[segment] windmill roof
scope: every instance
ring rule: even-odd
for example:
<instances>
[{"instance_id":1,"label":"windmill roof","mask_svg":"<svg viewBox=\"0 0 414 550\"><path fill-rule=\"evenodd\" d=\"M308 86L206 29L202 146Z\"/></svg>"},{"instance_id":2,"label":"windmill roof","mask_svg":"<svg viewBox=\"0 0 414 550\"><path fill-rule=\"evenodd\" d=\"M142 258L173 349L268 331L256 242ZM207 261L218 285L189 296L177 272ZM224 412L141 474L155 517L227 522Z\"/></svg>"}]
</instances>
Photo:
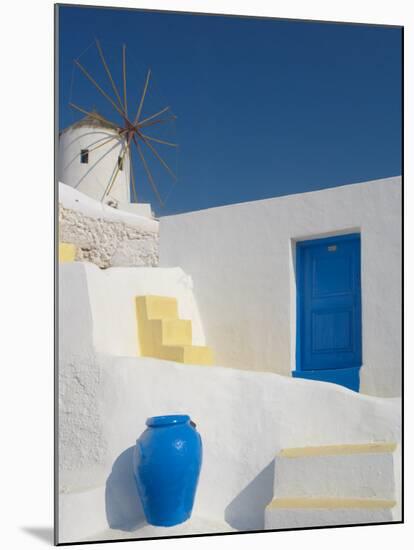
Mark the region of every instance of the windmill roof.
<instances>
[{"instance_id":1,"label":"windmill roof","mask_svg":"<svg viewBox=\"0 0 414 550\"><path fill-rule=\"evenodd\" d=\"M70 129L82 128L83 127L101 128L115 130L114 126L104 121L100 121L89 114L84 117L68 126L60 132L60 135ZM91 112L98 114L95 110Z\"/></svg>"}]
</instances>

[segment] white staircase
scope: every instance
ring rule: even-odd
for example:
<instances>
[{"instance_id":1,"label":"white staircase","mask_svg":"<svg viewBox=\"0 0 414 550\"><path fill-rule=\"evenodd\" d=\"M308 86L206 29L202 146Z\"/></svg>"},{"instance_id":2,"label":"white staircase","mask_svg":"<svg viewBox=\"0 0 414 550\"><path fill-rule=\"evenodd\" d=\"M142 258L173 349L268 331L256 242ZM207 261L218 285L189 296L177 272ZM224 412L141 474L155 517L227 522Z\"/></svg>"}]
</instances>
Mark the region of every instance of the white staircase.
<instances>
[{"instance_id":1,"label":"white staircase","mask_svg":"<svg viewBox=\"0 0 414 550\"><path fill-rule=\"evenodd\" d=\"M366 444L323 446L285 449L280 452L275 461L274 498L265 509L265 529L278 529L386 522L393 521L393 509L395 505L395 488L393 454L396 448L395 443L370 443Z\"/></svg>"}]
</instances>

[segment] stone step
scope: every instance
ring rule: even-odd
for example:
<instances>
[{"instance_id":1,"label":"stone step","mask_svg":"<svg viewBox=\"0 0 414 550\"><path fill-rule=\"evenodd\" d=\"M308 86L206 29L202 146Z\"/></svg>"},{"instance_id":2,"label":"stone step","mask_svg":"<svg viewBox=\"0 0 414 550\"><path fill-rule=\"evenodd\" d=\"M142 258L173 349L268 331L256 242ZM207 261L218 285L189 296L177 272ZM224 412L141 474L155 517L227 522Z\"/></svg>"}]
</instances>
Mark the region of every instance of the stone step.
<instances>
[{"instance_id":1,"label":"stone step","mask_svg":"<svg viewBox=\"0 0 414 550\"><path fill-rule=\"evenodd\" d=\"M219 534L237 531L236 529L228 524L224 519L212 518L205 518L193 515L188 520L180 524L169 527L156 526L150 525L145 522L135 530L131 531L112 529L107 529L103 532L97 533L83 540L88 542L99 541L136 539L149 538L153 538L201 534L203 535L217 533Z\"/></svg>"},{"instance_id":2,"label":"stone step","mask_svg":"<svg viewBox=\"0 0 414 550\"><path fill-rule=\"evenodd\" d=\"M148 295L144 296L136 296L136 304L138 315L144 316L147 320L158 319L178 319L178 306L176 298L165 296Z\"/></svg>"},{"instance_id":3,"label":"stone step","mask_svg":"<svg viewBox=\"0 0 414 550\"><path fill-rule=\"evenodd\" d=\"M213 364L213 352L208 346L192 346L192 324L190 320L182 320L178 318L178 307L176 298L164 296L145 295L136 297L136 309L138 328L138 335L140 346L140 355L148 357L152 357L189 364L208 365Z\"/></svg>"},{"instance_id":4,"label":"stone step","mask_svg":"<svg viewBox=\"0 0 414 550\"><path fill-rule=\"evenodd\" d=\"M156 341L161 343L162 346L169 346L192 345L192 324L190 320L172 319L157 319L148 321L148 322L152 327Z\"/></svg>"},{"instance_id":5,"label":"stone step","mask_svg":"<svg viewBox=\"0 0 414 550\"><path fill-rule=\"evenodd\" d=\"M105 485L83 491L64 493L59 493L58 499L59 527L58 533L59 543L70 543L77 542L94 533L108 528L108 523L105 505L106 499L106 487Z\"/></svg>"},{"instance_id":6,"label":"stone step","mask_svg":"<svg viewBox=\"0 0 414 550\"><path fill-rule=\"evenodd\" d=\"M325 446L283 449L275 459L274 498L297 497L321 497L394 499L395 494L393 454L396 447L395 443L367 443L369 444Z\"/></svg>"},{"instance_id":7,"label":"stone step","mask_svg":"<svg viewBox=\"0 0 414 550\"><path fill-rule=\"evenodd\" d=\"M204 365L213 365L213 354L211 349L207 346L162 346L159 351L159 357L166 360L176 361L187 364Z\"/></svg>"},{"instance_id":8,"label":"stone step","mask_svg":"<svg viewBox=\"0 0 414 550\"><path fill-rule=\"evenodd\" d=\"M306 527L335 526L389 522L393 520L392 509L396 503L393 499L327 498L322 497L318 498L277 498L272 500L265 509L265 529L286 529Z\"/></svg>"}]
</instances>

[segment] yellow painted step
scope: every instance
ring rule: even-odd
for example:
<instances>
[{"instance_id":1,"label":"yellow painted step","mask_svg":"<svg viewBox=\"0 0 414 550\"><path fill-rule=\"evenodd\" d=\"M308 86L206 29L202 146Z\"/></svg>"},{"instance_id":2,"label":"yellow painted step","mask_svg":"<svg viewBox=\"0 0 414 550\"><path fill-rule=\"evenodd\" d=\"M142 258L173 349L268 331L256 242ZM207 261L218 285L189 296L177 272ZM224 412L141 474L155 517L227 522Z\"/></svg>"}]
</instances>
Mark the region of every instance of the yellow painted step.
<instances>
[{"instance_id":1,"label":"yellow painted step","mask_svg":"<svg viewBox=\"0 0 414 550\"><path fill-rule=\"evenodd\" d=\"M190 364L209 365L213 365L213 353L210 347L206 346L184 346L184 363Z\"/></svg>"},{"instance_id":2,"label":"yellow painted step","mask_svg":"<svg viewBox=\"0 0 414 550\"><path fill-rule=\"evenodd\" d=\"M161 346L159 350L159 357L163 359L179 362L186 364L207 365L213 364L213 354L211 349L207 346L194 346L190 345L188 346Z\"/></svg>"},{"instance_id":3,"label":"yellow painted step","mask_svg":"<svg viewBox=\"0 0 414 550\"><path fill-rule=\"evenodd\" d=\"M192 324L190 320L182 320L178 318L178 307L176 298L163 296L147 295L136 297L136 309L140 350L141 356L154 357L188 364L209 365L213 364L213 352L208 346L192 346Z\"/></svg>"},{"instance_id":4,"label":"yellow painted step","mask_svg":"<svg viewBox=\"0 0 414 550\"><path fill-rule=\"evenodd\" d=\"M384 499L362 498L332 498L322 497L312 498L303 497L299 498L277 498L273 500L267 505L267 509L293 508L334 509L361 508L367 509L390 508L394 507L396 503L394 500Z\"/></svg>"},{"instance_id":5,"label":"yellow painted step","mask_svg":"<svg viewBox=\"0 0 414 550\"><path fill-rule=\"evenodd\" d=\"M281 450L278 456L288 458L292 458L318 456L339 455L343 455L368 453L381 453L394 452L396 448L396 443L390 442L373 442L375 443L357 444L325 445L321 446L315 446L292 448L288 448Z\"/></svg>"},{"instance_id":6,"label":"yellow painted step","mask_svg":"<svg viewBox=\"0 0 414 550\"><path fill-rule=\"evenodd\" d=\"M76 249L75 245L69 243L59 242L59 263L63 263L72 262L75 260L76 254Z\"/></svg>"},{"instance_id":7,"label":"yellow painted step","mask_svg":"<svg viewBox=\"0 0 414 550\"><path fill-rule=\"evenodd\" d=\"M140 296L136 297L136 304L138 315L143 317L148 320L161 319L178 319L178 309L177 300L171 297L151 295L147 295L145 296Z\"/></svg>"},{"instance_id":8,"label":"yellow painted step","mask_svg":"<svg viewBox=\"0 0 414 550\"><path fill-rule=\"evenodd\" d=\"M160 320L156 320L148 321L158 325L157 329L160 333L160 341L163 346L175 346L184 345L191 346L192 342L192 324L190 320L172 319L164 319Z\"/></svg>"},{"instance_id":9,"label":"yellow painted step","mask_svg":"<svg viewBox=\"0 0 414 550\"><path fill-rule=\"evenodd\" d=\"M159 319L145 320L141 321L140 334L140 340L143 351L150 349L154 349L154 346L171 345L171 346L190 345L192 344L192 326L191 321L178 319Z\"/></svg>"},{"instance_id":10,"label":"yellow painted step","mask_svg":"<svg viewBox=\"0 0 414 550\"><path fill-rule=\"evenodd\" d=\"M191 321L185 321L178 319L178 311L177 302L175 298L148 295L136 297L136 308L138 327L138 333L141 351L141 355L146 356L159 357L159 347L165 344L183 345L192 343L192 338Z\"/></svg>"}]
</instances>

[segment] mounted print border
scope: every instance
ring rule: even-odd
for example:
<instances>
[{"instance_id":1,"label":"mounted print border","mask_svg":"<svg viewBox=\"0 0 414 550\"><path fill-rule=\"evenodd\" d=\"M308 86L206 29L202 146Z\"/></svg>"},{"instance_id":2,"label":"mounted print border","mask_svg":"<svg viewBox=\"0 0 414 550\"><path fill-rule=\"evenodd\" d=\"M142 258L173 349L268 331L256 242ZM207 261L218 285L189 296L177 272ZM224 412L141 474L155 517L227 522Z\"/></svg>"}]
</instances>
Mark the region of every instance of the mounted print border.
<instances>
[{"instance_id":1,"label":"mounted print border","mask_svg":"<svg viewBox=\"0 0 414 550\"><path fill-rule=\"evenodd\" d=\"M55 477L55 545L367 525L403 522L403 442L402 438L403 352L403 27L57 4L55 8L56 114L55 149L56 256Z\"/></svg>"}]
</instances>

